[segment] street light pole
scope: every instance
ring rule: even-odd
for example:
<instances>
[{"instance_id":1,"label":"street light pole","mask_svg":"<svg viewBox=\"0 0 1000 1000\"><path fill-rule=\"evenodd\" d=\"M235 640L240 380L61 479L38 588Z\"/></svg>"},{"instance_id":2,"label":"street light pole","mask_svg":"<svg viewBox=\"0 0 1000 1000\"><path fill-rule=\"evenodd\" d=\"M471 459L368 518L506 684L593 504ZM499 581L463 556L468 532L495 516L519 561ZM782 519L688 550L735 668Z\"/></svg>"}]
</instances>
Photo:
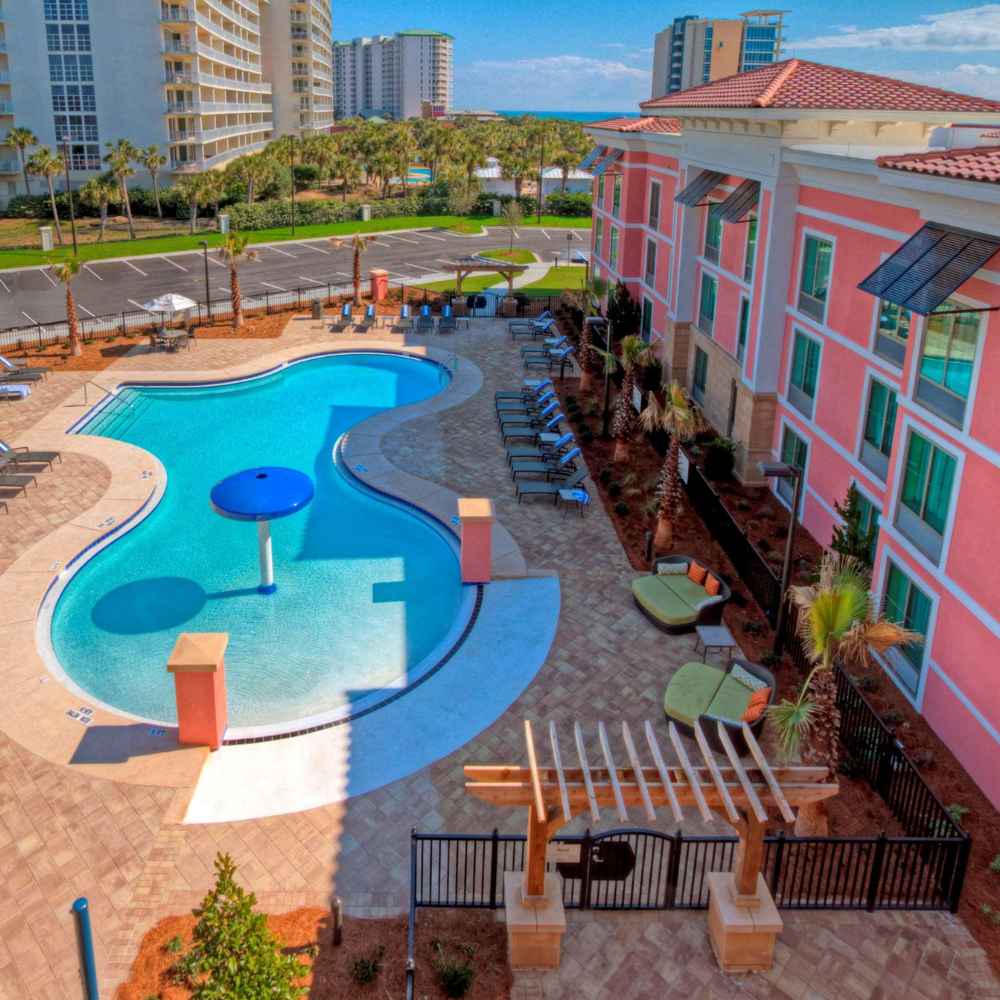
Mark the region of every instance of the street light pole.
<instances>
[{"instance_id":1,"label":"street light pole","mask_svg":"<svg viewBox=\"0 0 1000 1000\"><path fill-rule=\"evenodd\" d=\"M69 206L73 248L74 256L78 256L77 234L75 220L75 211L70 179L70 149L68 141L64 139L63 150L66 190Z\"/></svg>"},{"instance_id":2,"label":"street light pole","mask_svg":"<svg viewBox=\"0 0 1000 1000\"><path fill-rule=\"evenodd\" d=\"M209 244L205 239L199 242L203 251L205 290L207 309L207 319L210 323L211 317L211 301L208 254Z\"/></svg>"},{"instance_id":3,"label":"street light pole","mask_svg":"<svg viewBox=\"0 0 1000 1000\"><path fill-rule=\"evenodd\" d=\"M763 462L759 467L763 475L768 478L785 479L794 479L793 497L783 563L779 602L775 624L775 632L772 650L775 656L780 656L783 650L783 635L786 617L787 595L790 583L791 567L798 513L802 489L802 473L800 469L786 463L775 463Z\"/></svg>"},{"instance_id":4,"label":"street light pole","mask_svg":"<svg viewBox=\"0 0 1000 1000\"><path fill-rule=\"evenodd\" d=\"M295 205L296 183L294 168L295 165L294 160L295 151L294 146L294 137L289 136L289 155L291 188L291 234L294 238L295 232Z\"/></svg>"}]
</instances>

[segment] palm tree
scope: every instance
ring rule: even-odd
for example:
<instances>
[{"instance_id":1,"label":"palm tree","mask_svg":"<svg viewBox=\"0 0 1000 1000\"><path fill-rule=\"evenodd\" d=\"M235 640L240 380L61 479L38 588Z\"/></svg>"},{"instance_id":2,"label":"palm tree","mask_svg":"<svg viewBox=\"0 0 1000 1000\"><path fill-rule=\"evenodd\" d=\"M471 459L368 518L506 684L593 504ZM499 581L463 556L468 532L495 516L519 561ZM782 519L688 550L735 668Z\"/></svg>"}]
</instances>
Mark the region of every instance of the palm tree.
<instances>
[{"instance_id":1,"label":"palm tree","mask_svg":"<svg viewBox=\"0 0 1000 1000\"><path fill-rule=\"evenodd\" d=\"M37 136L27 127L13 127L8 131L5 142L9 145L15 147L18 151L25 187L26 194L30 196L29 170L27 165L26 150L38 143Z\"/></svg>"},{"instance_id":2,"label":"palm tree","mask_svg":"<svg viewBox=\"0 0 1000 1000\"><path fill-rule=\"evenodd\" d=\"M870 665L872 652L883 654L891 648L921 641L922 636L888 619L878 612L869 588L869 580L863 565L853 557L827 552L821 560L817 581L810 585L789 587L788 598L797 611L797 631L807 656L814 665L795 700L784 699L769 712L778 732L781 747L785 757L794 757L799 751L804 737L809 736L808 756L835 769L838 757L839 710L836 705L836 684L832 669L835 660L856 668Z\"/></svg>"},{"instance_id":3,"label":"palm tree","mask_svg":"<svg viewBox=\"0 0 1000 1000\"><path fill-rule=\"evenodd\" d=\"M110 171L117 181L120 188L128 222L130 239L135 239L134 223L127 183L129 177L134 176L135 172L132 166L133 162L139 159L140 153L133 143L126 139L120 139L115 143L107 142L108 151L104 157L104 162L109 165Z\"/></svg>"},{"instance_id":4,"label":"palm tree","mask_svg":"<svg viewBox=\"0 0 1000 1000\"><path fill-rule=\"evenodd\" d=\"M362 278L361 265L362 255L369 247L377 242L376 238L355 233L350 239L349 243L353 250L353 302L355 306L361 306L361 284ZM348 245L348 240L331 239L331 244L338 249Z\"/></svg>"},{"instance_id":5,"label":"palm tree","mask_svg":"<svg viewBox=\"0 0 1000 1000\"><path fill-rule=\"evenodd\" d=\"M49 191L50 203L57 239L61 246L63 240L55 195L54 180L65 170L65 162L63 156L58 153L52 153L48 148L43 146L33 153L27 162L27 170L31 173L45 177Z\"/></svg>"},{"instance_id":6,"label":"palm tree","mask_svg":"<svg viewBox=\"0 0 1000 1000\"><path fill-rule=\"evenodd\" d=\"M79 331L79 324L77 312L72 290L72 283L81 268L81 263L78 257L74 257L52 266L51 270L55 279L65 285L66 291L66 312L69 334L70 352L72 356L78 356L82 354Z\"/></svg>"},{"instance_id":7,"label":"palm tree","mask_svg":"<svg viewBox=\"0 0 1000 1000\"><path fill-rule=\"evenodd\" d=\"M189 222L191 235L196 234L198 210L203 200L203 175L183 175L176 180L174 186L180 196L186 203L189 209Z\"/></svg>"},{"instance_id":8,"label":"palm tree","mask_svg":"<svg viewBox=\"0 0 1000 1000\"><path fill-rule=\"evenodd\" d=\"M639 415L635 408L633 400L640 369L650 362L651 355L649 347L639 336L632 335L623 338L620 347L621 353L619 363L624 373L622 384L616 402L612 428L612 433L615 439L615 447L612 460L616 463L628 460L631 440L635 433L639 422Z\"/></svg>"},{"instance_id":9,"label":"palm tree","mask_svg":"<svg viewBox=\"0 0 1000 1000\"><path fill-rule=\"evenodd\" d=\"M140 152L139 161L148 171L151 177L153 188L155 204L158 217L162 220L163 214L160 199L159 183L158 179L159 171L167 164L167 157L160 153L158 146L154 144L147 147Z\"/></svg>"},{"instance_id":10,"label":"palm tree","mask_svg":"<svg viewBox=\"0 0 1000 1000\"><path fill-rule=\"evenodd\" d=\"M489 154L490 133L486 129L472 126L461 130L455 137L452 154L456 162L464 172L466 184L466 193L471 195L476 179L476 171L486 166Z\"/></svg>"},{"instance_id":11,"label":"palm tree","mask_svg":"<svg viewBox=\"0 0 1000 1000\"><path fill-rule=\"evenodd\" d=\"M523 222L523 213L520 204L517 200L511 200L504 205L502 211L503 224L509 229L509 248L512 252L515 233L517 228Z\"/></svg>"},{"instance_id":12,"label":"palm tree","mask_svg":"<svg viewBox=\"0 0 1000 1000\"><path fill-rule=\"evenodd\" d=\"M100 223L98 242L102 241L105 235L107 222L109 205L117 201L119 190L118 186L113 177L108 173L103 173L88 180L81 188L79 193L81 200L93 206L97 206L99 211Z\"/></svg>"},{"instance_id":13,"label":"palm tree","mask_svg":"<svg viewBox=\"0 0 1000 1000\"><path fill-rule=\"evenodd\" d=\"M655 552L669 551L673 543L673 525L679 511L681 492L681 483L679 469L679 458L681 441L692 436L704 427L704 422L699 413L693 409L682 386L674 380L665 389L665 399L662 406L653 391L649 393L647 406L640 416L640 424L646 432L663 431L670 435L669 446L660 472L656 489L657 517L653 544Z\"/></svg>"},{"instance_id":14,"label":"palm tree","mask_svg":"<svg viewBox=\"0 0 1000 1000\"><path fill-rule=\"evenodd\" d=\"M579 386L581 392L590 390L592 374L599 368L599 356L593 345L591 326L585 322L588 317L596 314L595 302L600 300L608 292L608 282L602 278L592 275L582 288L565 293L573 304L582 312L584 321L580 330L578 358L581 372Z\"/></svg>"},{"instance_id":15,"label":"palm tree","mask_svg":"<svg viewBox=\"0 0 1000 1000\"><path fill-rule=\"evenodd\" d=\"M220 211L220 204L227 191L227 181L225 175L220 171L209 171L201 174L201 195L204 203L213 205L214 217L217 224Z\"/></svg>"},{"instance_id":16,"label":"palm tree","mask_svg":"<svg viewBox=\"0 0 1000 1000\"><path fill-rule=\"evenodd\" d=\"M257 251L248 249L249 237L236 234L230 234L218 252L221 259L230 268L230 281L231 303L233 315L233 330L239 330L243 323L242 299L238 271L238 265L245 261L251 261L257 259Z\"/></svg>"}]
</instances>

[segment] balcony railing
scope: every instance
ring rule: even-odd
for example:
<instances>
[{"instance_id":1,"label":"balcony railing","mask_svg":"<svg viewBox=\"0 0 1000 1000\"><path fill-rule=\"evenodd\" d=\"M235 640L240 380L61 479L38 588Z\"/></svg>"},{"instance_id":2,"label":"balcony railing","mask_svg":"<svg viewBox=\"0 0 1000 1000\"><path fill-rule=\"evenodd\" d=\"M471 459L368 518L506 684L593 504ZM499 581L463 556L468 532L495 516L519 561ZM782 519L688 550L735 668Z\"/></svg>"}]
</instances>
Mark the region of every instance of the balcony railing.
<instances>
[{"instance_id":1,"label":"balcony railing","mask_svg":"<svg viewBox=\"0 0 1000 1000\"><path fill-rule=\"evenodd\" d=\"M188 43L169 40L164 40L161 51L165 53L174 54L194 55L194 47Z\"/></svg>"},{"instance_id":2,"label":"balcony railing","mask_svg":"<svg viewBox=\"0 0 1000 1000\"><path fill-rule=\"evenodd\" d=\"M230 90L269 94L271 93L271 83L264 81L252 81L242 80L226 77L221 77L195 70L180 72L167 70L166 82L173 84L208 86Z\"/></svg>"},{"instance_id":3,"label":"balcony railing","mask_svg":"<svg viewBox=\"0 0 1000 1000\"><path fill-rule=\"evenodd\" d=\"M225 113L271 113L272 108L271 104L260 102L218 102L195 101L191 102L167 102L167 114L199 115Z\"/></svg>"},{"instance_id":4,"label":"balcony railing","mask_svg":"<svg viewBox=\"0 0 1000 1000\"><path fill-rule=\"evenodd\" d=\"M20 167L16 160L0 160L0 174L14 174L20 172Z\"/></svg>"},{"instance_id":5,"label":"balcony railing","mask_svg":"<svg viewBox=\"0 0 1000 1000\"><path fill-rule=\"evenodd\" d=\"M194 173L209 169L230 159L258 151L264 148L270 140L266 139L261 141L229 149L210 157L187 161L171 160L171 170L178 173Z\"/></svg>"},{"instance_id":6,"label":"balcony railing","mask_svg":"<svg viewBox=\"0 0 1000 1000\"><path fill-rule=\"evenodd\" d=\"M206 143L238 135L272 130L273 122L269 120L260 122L239 124L210 129L194 129L186 131L178 131L170 134L169 140L170 144L185 143Z\"/></svg>"}]
</instances>

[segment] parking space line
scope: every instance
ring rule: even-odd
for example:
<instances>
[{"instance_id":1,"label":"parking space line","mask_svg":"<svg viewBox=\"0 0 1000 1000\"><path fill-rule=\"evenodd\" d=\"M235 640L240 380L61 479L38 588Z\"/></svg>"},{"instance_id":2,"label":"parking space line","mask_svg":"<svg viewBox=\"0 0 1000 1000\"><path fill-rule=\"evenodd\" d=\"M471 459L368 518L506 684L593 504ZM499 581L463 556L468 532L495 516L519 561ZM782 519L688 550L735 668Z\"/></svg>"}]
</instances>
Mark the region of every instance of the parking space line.
<instances>
[{"instance_id":1,"label":"parking space line","mask_svg":"<svg viewBox=\"0 0 1000 1000\"><path fill-rule=\"evenodd\" d=\"M2 286L5 292L10 293L10 289L2 279L0 279L0 286Z\"/></svg>"},{"instance_id":2,"label":"parking space line","mask_svg":"<svg viewBox=\"0 0 1000 1000\"><path fill-rule=\"evenodd\" d=\"M183 267L172 260L168 257L164 257L159 258L170 264L176 268L185 272L189 269Z\"/></svg>"},{"instance_id":3,"label":"parking space line","mask_svg":"<svg viewBox=\"0 0 1000 1000\"><path fill-rule=\"evenodd\" d=\"M83 269L87 271L87 273L98 280L103 282L104 280L89 264L83 265Z\"/></svg>"},{"instance_id":4,"label":"parking space line","mask_svg":"<svg viewBox=\"0 0 1000 1000\"><path fill-rule=\"evenodd\" d=\"M47 269L39 268L40 273L42 273L54 288L57 286L57 283L48 272Z\"/></svg>"},{"instance_id":5,"label":"parking space line","mask_svg":"<svg viewBox=\"0 0 1000 1000\"><path fill-rule=\"evenodd\" d=\"M286 289L281 286L264 281L259 282L268 287L285 293Z\"/></svg>"},{"instance_id":6,"label":"parking space line","mask_svg":"<svg viewBox=\"0 0 1000 1000\"><path fill-rule=\"evenodd\" d=\"M302 247L325 255L329 255L330 251L322 249L312 244L306 244L296 244L296 246Z\"/></svg>"},{"instance_id":7,"label":"parking space line","mask_svg":"<svg viewBox=\"0 0 1000 1000\"><path fill-rule=\"evenodd\" d=\"M350 273L342 272L335 271L331 273L337 276L347 277L351 277Z\"/></svg>"},{"instance_id":8,"label":"parking space line","mask_svg":"<svg viewBox=\"0 0 1000 1000\"><path fill-rule=\"evenodd\" d=\"M326 284L326 283L305 275L299 275L300 280L312 282L317 285L322 285Z\"/></svg>"},{"instance_id":9,"label":"parking space line","mask_svg":"<svg viewBox=\"0 0 1000 1000\"><path fill-rule=\"evenodd\" d=\"M27 318L29 322L35 325L39 325L35 319L28 314L22 310L21 314Z\"/></svg>"},{"instance_id":10,"label":"parking space line","mask_svg":"<svg viewBox=\"0 0 1000 1000\"><path fill-rule=\"evenodd\" d=\"M144 277L148 277L148 274L127 260L123 260L122 262Z\"/></svg>"},{"instance_id":11,"label":"parking space line","mask_svg":"<svg viewBox=\"0 0 1000 1000\"><path fill-rule=\"evenodd\" d=\"M551 240L551 237L545 229L544 228L540 230L547 240Z\"/></svg>"},{"instance_id":12,"label":"parking space line","mask_svg":"<svg viewBox=\"0 0 1000 1000\"><path fill-rule=\"evenodd\" d=\"M227 267L224 263L218 260L211 256L210 255L207 259L212 263L218 266L223 267Z\"/></svg>"},{"instance_id":13,"label":"parking space line","mask_svg":"<svg viewBox=\"0 0 1000 1000\"><path fill-rule=\"evenodd\" d=\"M78 302L76 304L78 309L79 309L85 313L90 317L94 317L96 314L91 311L85 306Z\"/></svg>"},{"instance_id":14,"label":"parking space line","mask_svg":"<svg viewBox=\"0 0 1000 1000\"><path fill-rule=\"evenodd\" d=\"M380 234L376 239L391 239L414 245L419 245L419 241L402 237L396 234Z\"/></svg>"},{"instance_id":15,"label":"parking space line","mask_svg":"<svg viewBox=\"0 0 1000 1000\"><path fill-rule=\"evenodd\" d=\"M269 245L265 249L273 251L277 253L294 259L296 256L288 252Z\"/></svg>"},{"instance_id":16,"label":"parking space line","mask_svg":"<svg viewBox=\"0 0 1000 1000\"><path fill-rule=\"evenodd\" d=\"M126 300L133 305L138 309L144 312L146 311L142 305L134 300L130 298Z\"/></svg>"},{"instance_id":17,"label":"parking space line","mask_svg":"<svg viewBox=\"0 0 1000 1000\"><path fill-rule=\"evenodd\" d=\"M226 294L227 295L231 295L231 288L224 286L217 286L217 290Z\"/></svg>"},{"instance_id":18,"label":"parking space line","mask_svg":"<svg viewBox=\"0 0 1000 1000\"><path fill-rule=\"evenodd\" d=\"M413 268L418 268L423 271L430 273L434 273L437 269L430 268L424 265L419 264L411 262L406 266Z\"/></svg>"},{"instance_id":19,"label":"parking space line","mask_svg":"<svg viewBox=\"0 0 1000 1000\"><path fill-rule=\"evenodd\" d=\"M435 240L443 242L448 242L447 239L437 236L425 232L420 234L425 238Z\"/></svg>"}]
</instances>

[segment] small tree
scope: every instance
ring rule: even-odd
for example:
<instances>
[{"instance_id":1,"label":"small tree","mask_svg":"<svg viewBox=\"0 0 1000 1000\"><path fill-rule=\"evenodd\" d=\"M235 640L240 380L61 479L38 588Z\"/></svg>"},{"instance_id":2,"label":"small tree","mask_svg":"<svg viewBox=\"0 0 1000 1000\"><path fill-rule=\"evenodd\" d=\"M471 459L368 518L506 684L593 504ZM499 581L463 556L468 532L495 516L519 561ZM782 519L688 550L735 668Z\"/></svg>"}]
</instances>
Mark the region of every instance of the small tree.
<instances>
[{"instance_id":1,"label":"small tree","mask_svg":"<svg viewBox=\"0 0 1000 1000\"><path fill-rule=\"evenodd\" d=\"M109 207L112 203L116 203L119 196L119 188L113 177L108 172L93 177L80 188L80 196L82 200L98 209L100 222L98 242L103 241L106 231Z\"/></svg>"},{"instance_id":2,"label":"small tree","mask_svg":"<svg viewBox=\"0 0 1000 1000\"><path fill-rule=\"evenodd\" d=\"M26 150L38 144L37 136L29 128L15 126L8 131L5 142L17 149L19 156L25 188L25 193L30 196L31 192L29 178L29 171L26 156Z\"/></svg>"},{"instance_id":3,"label":"small tree","mask_svg":"<svg viewBox=\"0 0 1000 1000\"><path fill-rule=\"evenodd\" d=\"M878 529L873 520L866 531L862 527L862 497L855 484L851 482L843 503L834 502L834 509L844 520L843 525L835 526L830 547L839 554L855 559L870 572L872 568L872 548Z\"/></svg>"},{"instance_id":4,"label":"small tree","mask_svg":"<svg viewBox=\"0 0 1000 1000\"><path fill-rule=\"evenodd\" d=\"M224 244L219 250L220 259L229 267L230 275L231 304L233 315L232 325L234 330L239 330L243 323L242 298L238 270L238 266L243 262L257 259L257 252L248 249L249 237L232 234L227 237Z\"/></svg>"},{"instance_id":5,"label":"small tree","mask_svg":"<svg viewBox=\"0 0 1000 1000\"><path fill-rule=\"evenodd\" d=\"M307 992L295 984L309 969L294 956L282 954L280 944L267 928L265 914L253 912L257 898L235 882L236 865L228 854L219 854L215 861L216 883L193 914L198 918L192 950L178 963L178 970L185 978L195 1000L297 1000Z\"/></svg>"},{"instance_id":6,"label":"small tree","mask_svg":"<svg viewBox=\"0 0 1000 1000\"><path fill-rule=\"evenodd\" d=\"M196 234L199 205L204 201L203 188L203 180L201 175L183 175L177 179L174 185L175 189L188 206L189 212L189 226L191 235Z\"/></svg>"},{"instance_id":7,"label":"small tree","mask_svg":"<svg viewBox=\"0 0 1000 1000\"><path fill-rule=\"evenodd\" d=\"M82 352L80 340L78 315L72 290L72 283L81 268L81 261L75 257L53 266L51 270L55 278L66 287L66 313L70 347L71 356L80 356Z\"/></svg>"},{"instance_id":8,"label":"small tree","mask_svg":"<svg viewBox=\"0 0 1000 1000\"><path fill-rule=\"evenodd\" d=\"M523 221L523 213L519 202L515 198L504 204L502 211L503 224L508 228L509 234L509 248L512 252L514 238L517 227L521 225Z\"/></svg>"},{"instance_id":9,"label":"small tree","mask_svg":"<svg viewBox=\"0 0 1000 1000\"><path fill-rule=\"evenodd\" d=\"M369 247L377 242L376 237L367 237L360 234L356 234L348 241L333 239L329 242L338 249L350 244L353 251L353 303L357 306L361 306L361 288L362 274L361 263L363 254Z\"/></svg>"},{"instance_id":10,"label":"small tree","mask_svg":"<svg viewBox=\"0 0 1000 1000\"><path fill-rule=\"evenodd\" d=\"M27 160L27 169L29 173L36 174L45 178L47 183L52 215L57 238L61 246L63 240L55 193L55 178L65 170L65 164L62 154L54 153L43 145Z\"/></svg>"},{"instance_id":11,"label":"small tree","mask_svg":"<svg viewBox=\"0 0 1000 1000\"><path fill-rule=\"evenodd\" d=\"M158 218L162 219L163 215L160 197L159 178L159 172L167 163L167 157L160 152L158 147L154 144L143 149L140 155L139 162L146 168L150 175L152 183L156 210Z\"/></svg>"},{"instance_id":12,"label":"small tree","mask_svg":"<svg viewBox=\"0 0 1000 1000\"><path fill-rule=\"evenodd\" d=\"M131 239L135 240L135 232L133 216L128 188L128 178L134 176L135 172L132 163L138 159L139 151L128 139L120 139L115 143L108 142L106 146L108 151L104 157L104 162L108 164L109 170L119 184L121 193L122 203L125 209Z\"/></svg>"},{"instance_id":13,"label":"small tree","mask_svg":"<svg viewBox=\"0 0 1000 1000\"><path fill-rule=\"evenodd\" d=\"M612 289L609 295L607 309L607 315L610 327L613 331L616 339L638 334L641 326L642 311L640 303L633 299L625 285L620 280Z\"/></svg>"}]
</instances>

